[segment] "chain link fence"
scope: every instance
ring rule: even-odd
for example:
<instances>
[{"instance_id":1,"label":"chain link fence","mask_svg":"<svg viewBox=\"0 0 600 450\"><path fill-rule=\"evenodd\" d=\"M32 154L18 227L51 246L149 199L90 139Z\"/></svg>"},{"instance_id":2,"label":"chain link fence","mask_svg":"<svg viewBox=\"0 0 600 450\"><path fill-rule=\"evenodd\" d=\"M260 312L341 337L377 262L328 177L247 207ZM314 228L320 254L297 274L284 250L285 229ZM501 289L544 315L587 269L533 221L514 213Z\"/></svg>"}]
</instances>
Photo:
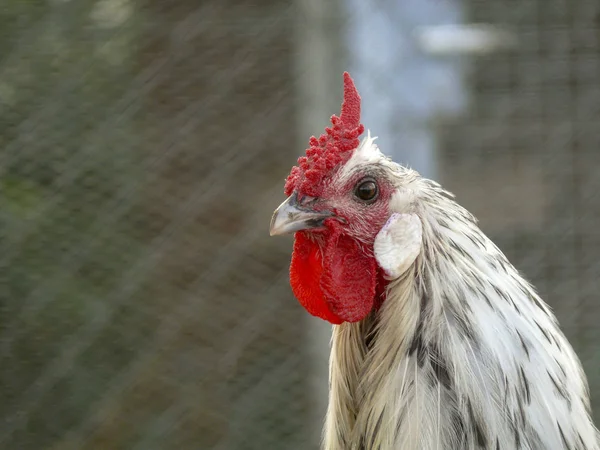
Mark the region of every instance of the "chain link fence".
<instances>
[{"instance_id":1,"label":"chain link fence","mask_svg":"<svg viewBox=\"0 0 600 450\"><path fill-rule=\"evenodd\" d=\"M283 180L311 133L319 133L339 106L343 60L353 58L349 47L332 67L324 101L334 106L316 110L313 127L306 75L327 68L326 44L341 47L361 16L344 9L342 0L317 25L308 13L320 2L257 2L169 0L3 0L0 13L0 447L8 449L317 449L325 398L327 338L292 297L286 277L292 240L268 238L269 216L282 199ZM481 220L482 227L535 284L554 309L587 369L597 415L600 411L599 293L600 257L600 130L600 3L590 0L464 0L465 20L507 26L519 40L517 49L470 60L466 83L470 101L463 115L430 123L438 144L437 163L441 180ZM321 42L302 39L326 29ZM384 0L369 2L374 10L388 7ZM378 124L366 123L376 134Z\"/></svg>"}]
</instances>

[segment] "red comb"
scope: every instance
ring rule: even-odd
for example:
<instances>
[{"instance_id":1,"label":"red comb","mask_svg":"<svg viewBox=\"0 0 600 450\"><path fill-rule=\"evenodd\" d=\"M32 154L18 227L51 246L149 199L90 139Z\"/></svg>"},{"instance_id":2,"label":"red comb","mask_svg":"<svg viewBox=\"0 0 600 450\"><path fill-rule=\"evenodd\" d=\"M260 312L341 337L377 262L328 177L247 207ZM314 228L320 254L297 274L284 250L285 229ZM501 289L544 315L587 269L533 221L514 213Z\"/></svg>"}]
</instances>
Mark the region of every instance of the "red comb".
<instances>
[{"instance_id":1,"label":"red comb","mask_svg":"<svg viewBox=\"0 0 600 450\"><path fill-rule=\"evenodd\" d=\"M348 73L344 71L344 97L339 118L334 114L331 118L332 127L325 128L326 133L321 135L318 139L314 136L310 138L310 146L306 151L306 155L298 158L298 166L294 166L286 181L284 192L288 197L296 189L304 194L313 197L319 196L323 189L323 180L331 174L339 165L344 163L350 158L352 151L358 147L359 143L358 137L363 133L364 127L360 122L360 105L361 99L352 79Z\"/></svg>"}]
</instances>

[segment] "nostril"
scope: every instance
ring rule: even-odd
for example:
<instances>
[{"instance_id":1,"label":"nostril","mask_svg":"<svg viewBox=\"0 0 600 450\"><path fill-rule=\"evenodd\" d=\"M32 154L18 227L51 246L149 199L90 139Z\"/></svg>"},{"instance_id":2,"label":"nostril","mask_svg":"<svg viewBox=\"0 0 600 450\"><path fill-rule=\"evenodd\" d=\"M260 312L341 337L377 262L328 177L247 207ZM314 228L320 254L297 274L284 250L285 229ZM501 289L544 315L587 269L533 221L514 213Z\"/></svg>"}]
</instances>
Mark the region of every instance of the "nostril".
<instances>
[{"instance_id":1,"label":"nostril","mask_svg":"<svg viewBox=\"0 0 600 450\"><path fill-rule=\"evenodd\" d=\"M298 200L299 204L303 206L308 206L312 205L317 201L317 197L313 197L305 195L303 196L301 196Z\"/></svg>"}]
</instances>

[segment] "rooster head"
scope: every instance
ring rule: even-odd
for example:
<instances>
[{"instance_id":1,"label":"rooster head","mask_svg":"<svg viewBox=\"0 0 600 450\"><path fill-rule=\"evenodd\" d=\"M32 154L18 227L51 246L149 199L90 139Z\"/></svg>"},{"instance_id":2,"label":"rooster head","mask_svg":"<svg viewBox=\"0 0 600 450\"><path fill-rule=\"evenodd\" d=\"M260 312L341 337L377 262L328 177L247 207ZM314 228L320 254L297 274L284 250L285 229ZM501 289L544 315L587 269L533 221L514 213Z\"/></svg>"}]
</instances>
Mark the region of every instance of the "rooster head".
<instances>
[{"instance_id":1,"label":"rooster head","mask_svg":"<svg viewBox=\"0 0 600 450\"><path fill-rule=\"evenodd\" d=\"M421 223L417 216L411 213L411 192L409 180L416 173L395 164L380 152L369 133L360 141L365 128L360 122L360 97L349 74L344 72L344 97L340 116L332 116L331 125L320 138L312 137L305 156L300 157L286 180L285 193L288 198L276 210L271 221L270 235L296 233L290 269L290 283L295 296L308 312L334 324L360 321L383 303L387 284L404 273L415 260L421 248Z\"/></svg>"}]
</instances>

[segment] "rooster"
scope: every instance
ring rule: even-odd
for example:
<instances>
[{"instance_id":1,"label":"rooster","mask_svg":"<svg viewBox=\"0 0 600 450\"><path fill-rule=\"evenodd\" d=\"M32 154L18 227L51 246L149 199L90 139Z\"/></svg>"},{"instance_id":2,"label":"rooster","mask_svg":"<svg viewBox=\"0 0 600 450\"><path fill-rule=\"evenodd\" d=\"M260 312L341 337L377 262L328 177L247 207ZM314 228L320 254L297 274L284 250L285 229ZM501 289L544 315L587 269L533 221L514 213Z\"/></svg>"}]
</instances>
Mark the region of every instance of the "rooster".
<instances>
[{"instance_id":1,"label":"rooster","mask_svg":"<svg viewBox=\"0 0 600 450\"><path fill-rule=\"evenodd\" d=\"M581 365L550 309L477 225L476 219L454 201L454 197L438 184L390 160L379 151L370 132L360 141L364 128L360 121L360 97L349 74L344 72L344 98L340 116L331 116L332 126L319 138L312 137L305 156L301 156L285 182L286 200L275 210L270 227L271 236L295 232L289 279L294 295L309 313L333 324L329 373L330 391L323 441L325 450L423 450L448 449L599 450L598 432L591 418L587 381Z\"/></svg>"}]
</instances>

